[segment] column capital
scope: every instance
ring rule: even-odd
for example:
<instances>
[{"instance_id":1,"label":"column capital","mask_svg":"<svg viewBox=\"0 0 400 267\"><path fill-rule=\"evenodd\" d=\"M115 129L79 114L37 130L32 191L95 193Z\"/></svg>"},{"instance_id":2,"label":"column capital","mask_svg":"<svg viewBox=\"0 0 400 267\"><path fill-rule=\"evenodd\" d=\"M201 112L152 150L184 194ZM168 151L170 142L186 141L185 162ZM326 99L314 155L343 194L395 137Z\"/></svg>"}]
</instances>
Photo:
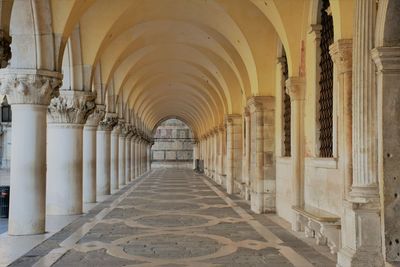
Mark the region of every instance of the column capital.
<instances>
[{"instance_id":1,"label":"column capital","mask_svg":"<svg viewBox=\"0 0 400 267\"><path fill-rule=\"evenodd\" d=\"M314 40L319 40L321 36L322 25L318 24L313 24L311 25L310 26L308 32L309 36Z\"/></svg>"},{"instance_id":2,"label":"column capital","mask_svg":"<svg viewBox=\"0 0 400 267\"><path fill-rule=\"evenodd\" d=\"M86 122L86 126L90 126L97 127L102 120L104 119L106 112L106 106L104 105L96 104L96 106L94 112L90 114Z\"/></svg>"},{"instance_id":3,"label":"column capital","mask_svg":"<svg viewBox=\"0 0 400 267\"><path fill-rule=\"evenodd\" d=\"M118 121L118 117L116 113L106 113L105 118L105 119L99 122L99 124L98 129L101 131L110 131L117 125Z\"/></svg>"},{"instance_id":4,"label":"column capital","mask_svg":"<svg viewBox=\"0 0 400 267\"><path fill-rule=\"evenodd\" d=\"M250 113L256 112L264 110L274 109L274 97L272 96L253 96L247 100L247 106Z\"/></svg>"},{"instance_id":5,"label":"column capital","mask_svg":"<svg viewBox=\"0 0 400 267\"><path fill-rule=\"evenodd\" d=\"M59 96L52 99L48 108L48 123L69 124L85 124L88 117L94 110L96 106L94 100L95 102L95 96L92 92L82 91L61 91Z\"/></svg>"},{"instance_id":6,"label":"column capital","mask_svg":"<svg viewBox=\"0 0 400 267\"><path fill-rule=\"evenodd\" d=\"M240 124L241 119L241 115L235 114L226 114L224 120L224 124L227 125Z\"/></svg>"},{"instance_id":7,"label":"column capital","mask_svg":"<svg viewBox=\"0 0 400 267\"><path fill-rule=\"evenodd\" d=\"M333 43L330 47L330 54L334 63L338 66L338 71L341 73L345 72L352 71L352 55L353 43L352 39L340 39Z\"/></svg>"},{"instance_id":8,"label":"column capital","mask_svg":"<svg viewBox=\"0 0 400 267\"><path fill-rule=\"evenodd\" d=\"M390 72L398 73L400 69L400 47L378 47L371 50L371 56L375 63L377 67L378 71L391 73Z\"/></svg>"},{"instance_id":9,"label":"column capital","mask_svg":"<svg viewBox=\"0 0 400 267\"><path fill-rule=\"evenodd\" d=\"M304 100L305 98L305 82L304 78L298 77L289 77L289 78L286 82L286 90L289 95L291 99L291 101L298 100Z\"/></svg>"},{"instance_id":10,"label":"column capital","mask_svg":"<svg viewBox=\"0 0 400 267\"><path fill-rule=\"evenodd\" d=\"M6 94L10 104L24 104L49 105L51 99L59 94L59 89L62 83L62 73L44 70L30 69L7 69L0 69L0 94Z\"/></svg>"}]
</instances>

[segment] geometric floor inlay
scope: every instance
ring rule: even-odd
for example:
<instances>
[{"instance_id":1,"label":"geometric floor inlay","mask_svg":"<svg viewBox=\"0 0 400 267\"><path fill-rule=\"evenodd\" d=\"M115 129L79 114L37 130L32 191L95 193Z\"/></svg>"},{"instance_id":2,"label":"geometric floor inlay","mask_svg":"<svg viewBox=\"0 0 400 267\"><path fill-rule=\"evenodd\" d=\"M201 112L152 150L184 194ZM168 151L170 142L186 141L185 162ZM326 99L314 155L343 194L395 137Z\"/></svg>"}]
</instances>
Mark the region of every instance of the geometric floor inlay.
<instances>
[{"instance_id":1,"label":"geometric floor inlay","mask_svg":"<svg viewBox=\"0 0 400 267\"><path fill-rule=\"evenodd\" d=\"M149 175L127 186L127 190L107 207L100 211L95 217L84 224L37 261L35 266L144 266L267 266L317 266L320 265L307 258L306 253L300 253L275 235L266 227L260 224L248 213L232 203L220 190L190 170L181 170L165 169L152 171Z\"/></svg>"}]
</instances>

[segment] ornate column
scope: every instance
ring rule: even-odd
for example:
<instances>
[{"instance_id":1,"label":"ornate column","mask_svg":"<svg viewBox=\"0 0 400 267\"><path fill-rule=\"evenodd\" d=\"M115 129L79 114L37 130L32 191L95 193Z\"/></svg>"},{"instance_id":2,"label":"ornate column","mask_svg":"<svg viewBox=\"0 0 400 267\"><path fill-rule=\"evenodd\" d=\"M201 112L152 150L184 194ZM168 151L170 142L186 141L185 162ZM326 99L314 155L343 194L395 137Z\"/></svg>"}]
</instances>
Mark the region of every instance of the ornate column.
<instances>
[{"instance_id":1,"label":"ornate column","mask_svg":"<svg viewBox=\"0 0 400 267\"><path fill-rule=\"evenodd\" d=\"M118 157L118 180L119 188L122 188L126 183L126 173L125 169L126 159L125 160L126 154L126 149L125 142L127 133L126 126L123 120L121 119L119 123L120 130L119 139L119 143L118 152L119 150Z\"/></svg>"},{"instance_id":2,"label":"ornate column","mask_svg":"<svg viewBox=\"0 0 400 267\"><path fill-rule=\"evenodd\" d=\"M92 92L80 91L61 91L59 97L52 99L48 108L48 142L47 147L48 151L47 164L47 178L46 211L48 215L66 215L81 214L83 210L82 201L82 191L83 133L83 127L90 113L94 111L95 107L95 96Z\"/></svg>"},{"instance_id":3,"label":"ornate column","mask_svg":"<svg viewBox=\"0 0 400 267\"><path fill-rule=\"evenodd\" d=\"M275 211L275 142L274 135L275 131L274 126L274 97L258 96L257 97L253 97L248 100L248 107L250 112L251 124L251 151L250 155L253 178L251 182L251 210L256 213L271 212Z\"/></svg>"},{"instance_id":4,"label":"ornate column","mask_svg":"<svg viewBox=\"0 0 400 267\"><path fill-rule=\"evenodd\" d=\"M375 66L372 60L370 52L373 47L376 15L376 0L356 0L355 5L353 51L353 96L352 100L353 116L353 143L353 181L348 201L346 201L342 222L342 248L338 254L338 266L383 266L381 226L380 205L378 182L378 170L377 123L377 96L375 76Z\"/></svg>"},{"instance_id":5,"label":"ornate column","mask_svg":"<svg viewBox=\"0 0 400 267\"><path fill-rule=\"evenodd\" d=\"M89 116L83 129L83 199L84 203L96 203L96 132L100 121L104 118L105 114L105 105L96 105L94 112Z\"/></svg>"},{"instance_id":6,"label":"ornate column","mask_svg":"<svg viewBox=\"0 0 400 267\"><path fill-rule=\"evenodd\" d=\"M378 148L379 184L381 192L381 209L382 237L382 242L385 260L395 265L399 263L400 259L400 246L396 240L399 236L400 230L399 220L400 216L400 212L398 199L400 170L398 166L400 155L400 148L399 144L400 136L400 132L398 129L398 119L400 116L400 101L399 88L400 66L400 47L379 47L372 50L372 55L377 67L377 81L378 101L377 105L378 109Z\"/></svg>"},{"instance_id":7,"label":"ornate column","mask_svg":"<svg viewBox=\"0 0 400 267\"><path fill-rule=\"evenodd\" d=\"M125 161L126 159L125 168L125 181L127 185L132 180L131 169L131 145L130 145L132 137L132 127L131 125L127 125L127 133L125 143Z\"/></svg>"},{"instance_id":8,"label":"ornate column","mask_svg":"<svg viewBox=\"0 0 400 267\"><path fill-rule=\"evenodd\" d=\"M62 78L62 73L41 70L15 69L2 69L0 72L0 93L7 95L8 101L11 106L13 115L12 122L10 181L10 203L8 235L23 235L40 234L45 232L46 159L46 117L47 107L52 97L58 94L58 89L61 84Z\"/></svg>"},{"instance_id":9,"label":"ornate column","mask_svg":"<svg viewBox=\"0 0 400 267\"><path fill-rule=\"evenodd\" d=\"M241 116L232 114L231 115L227 115L225 119L227 127L227 168L226 172L227 194L234 194L234 181L240 178L242 165L241 158Z\"/></svg>"},{"instance_id":10,"label":"ornate column","mask_svg":"<svg viewBox=\"0 0 400 267\"><path fill-rule=\"evenodd\" d=\"M113 128L118 122L117 113L107 113L105 120L101 121L97 129L96 164L97 188L97 195L107 195L111 194L111 132Z\"/></svg>"},{"instance_id":11,"label":"ornate column","mask_svg":"<svg viewBox=\"0 0 400 267\"><path fill-rule=\"evenodd\" d=\"M341 138L340 142L341 150L339 159L341 163L343 171L345 196L347 199L352 183L352 39L342 39L335 42L330 48L330 53L336 67L336 71L339 88L339 117L339 128L340 134L337 135Z\"/></svg>"},{"instance_id":12,"label":"ornate column","mask_svg":"<svg viewBox=\"0 0 400 267\"><path fill-rule=\"evenodd\" d=\"M304 186L304 114L305 92L305 82L303 78L297 77L290 77L286 82L286 89L291 101L291 138L292 178L292 206L303 206L304 204L303 190ZM293 211L292 228L295 231L300 231L300 224L295 213Z\"/></svg>"},{"instance_id":13,"label":"ornate column","mask_svg":"<svg viewBox=\"0 0 400 267\"><path fill-rule=\"evenodd\" d=\"M111 190L113 191L118 190L119 186L119 163L118 159L119 155L119 143L120 125L117 123L111 133L111 154L110 159L111 163L110 178Z\"/></svg>"}]
</instances>

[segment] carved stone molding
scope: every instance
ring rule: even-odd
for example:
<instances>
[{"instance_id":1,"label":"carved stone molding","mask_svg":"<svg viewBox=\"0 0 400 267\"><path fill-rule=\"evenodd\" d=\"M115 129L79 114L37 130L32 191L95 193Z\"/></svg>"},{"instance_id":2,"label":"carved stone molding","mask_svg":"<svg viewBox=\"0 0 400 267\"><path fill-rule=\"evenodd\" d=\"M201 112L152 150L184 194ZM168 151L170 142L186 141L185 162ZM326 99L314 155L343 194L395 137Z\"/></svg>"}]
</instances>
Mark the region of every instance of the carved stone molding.
<instances>
[{"instance_id":1,"label":"carved stone molding","mask_svg":"<svg viewBox=\"0 0 400 267\"><path fill-rule=\"evenodd\" d=\"M341 73L345 72L352 71L352 39L341 39L333 43L330 47L330 54L334 62L338 67L338 71Z\"/></svg>"},{"instance_id":2,"label":"carved stone molding","mask_svg":"<svg viewBox=\"0 0 400 267\"><path fill-rule=\"evenodd\" d=\"M120 118L116 127L115 126L115 131L116 129L119 133L119 136L123 138L125 138L127 134L127 131L125 121L121 119Z\"/></svg>"},{"instance_id":3,"label":"carved stone molding","mask_svg":"<svg viewBox=\"0 0 400 267\"><path fill-rule=\"evenodd\" d=\"M48 108L48 123L75 124L85 124L88 117L94 110L96 106L94 100L95 102L95 96L92 92L78 91L62 91L58 97L52 99Z\"/></svg>"},{"instance_id":4,"label":"carved stone molding","mask_svg":"<svg viewBox=\"0 0 400 267\"><path fill-rule=\"evenodd\" d=\"M229 114L225 116L224 120L224 124L227 125L232 124L230 125L235 124L240 124L241 122L241 115L235 114Z\"/></svg>"},{"instance_id":5,"label":"carved stone molding","mask_svg":"<svg viewBox=\"0 0 400 267\"><path fill-rule=\"evenodd\" d=\"M106 109L105 105L96 105L94 112L90 114L87 120L86 125L89 126L97 127L99 124L104 118L106 113L105 109Z\"/></svg>"},{"instance_id":6,"label":"carved stone molding","mask_svg":"<svg viewBox=\"0 0 400 267\"><path fill-rule=\"evenodd\" d=\"M247 109L248 109L250 113L262 111L263 110L274 109L274 97L270 96L254 96L250 98L249 98L247 102Z\"/></svg>"},{"instance_id":7,"label":"carved stone molding","mask_svg":"<svg viewBox=\"0 0 400 267\"><path fill-rule=\"evenodd\" d=\"M32 69L0 69L0 94L7 95L10 104L27 104L48 105L54 96L58 96L60 87L62 83L62 74L58 72Z\"/></svg>"}]
</instances>

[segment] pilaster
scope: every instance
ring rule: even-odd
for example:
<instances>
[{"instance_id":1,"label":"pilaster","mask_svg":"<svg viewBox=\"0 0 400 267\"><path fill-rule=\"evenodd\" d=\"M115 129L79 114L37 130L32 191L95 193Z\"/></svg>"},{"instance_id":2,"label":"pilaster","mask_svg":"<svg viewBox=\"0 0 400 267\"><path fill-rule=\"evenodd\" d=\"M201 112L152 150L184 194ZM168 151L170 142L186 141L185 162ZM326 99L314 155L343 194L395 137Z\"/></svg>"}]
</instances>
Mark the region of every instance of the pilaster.
<instances>
[{"instance_id":1,"label":"pilaster","mask_svg":"<svg viewBox=\"0 0 400 267\"><path fill-rule=\"evenodd\" d=\"M275 212L276 179L275 181L275 151L274 126L275 108L274 97L264 96L257 96L249 99L247 105L250 113L251 127L251 145L250 154L251 174L250 178L251 188L251 208L254 213Z\"/></svg>"},{"instance_id":2,"label":"pilaster","mask_svg":"<svg viewBox=\"0 0 400 267\"><path fill-rule=\"evenodd\" d=\"M228 194L236 193L235 191L234 184L235 180L240 182L241 176L241 170L242 166L241 157L241 151L242 147L241 138L241 116L236 114L230 114L225 117L226 128L227 130L227 160L226 179L227 187L226 189Z\"/></svg>"}]
</instances>

